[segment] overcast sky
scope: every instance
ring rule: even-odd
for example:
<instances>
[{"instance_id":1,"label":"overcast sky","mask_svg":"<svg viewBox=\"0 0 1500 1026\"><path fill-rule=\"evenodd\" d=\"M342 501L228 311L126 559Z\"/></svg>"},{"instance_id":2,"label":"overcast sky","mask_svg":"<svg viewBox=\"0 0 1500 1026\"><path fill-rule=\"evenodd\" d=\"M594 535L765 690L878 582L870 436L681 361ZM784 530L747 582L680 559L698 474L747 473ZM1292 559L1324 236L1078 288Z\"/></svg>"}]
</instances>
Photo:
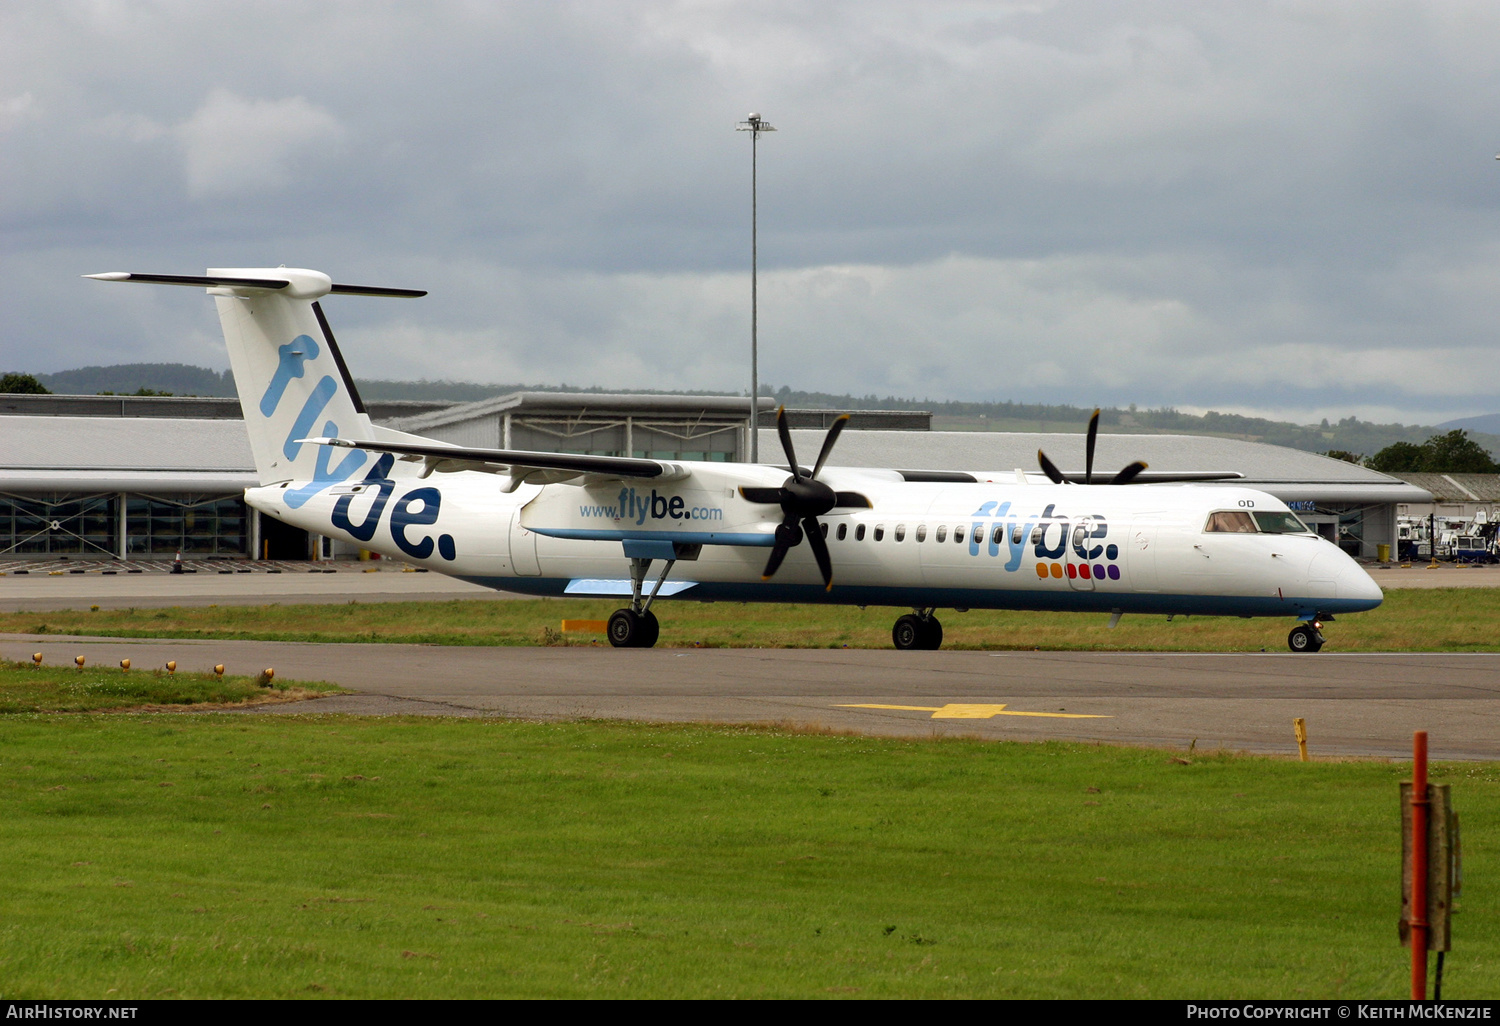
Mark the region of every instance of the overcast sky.
<instances>
[{"instance_id":1,"label":"overcast sky","mask_svg":"<svg viewBox=\"0 0 1500 1026\"><path fill-rule=\"evenodd\" d=\"M1305 421L1351 415L1425 423L1496 410L1500 264L1500 5L1490 3L945 3L939 2L569 3L7 2L0 10L0 369L53 371L85 365L164 360L227 367L210 300L187 290L102 285L77 276L104 270L199 273L208 266L306 265L342 281L430 289L423 301L334 298L326 306L355 375L684 389L748 388L750 142L733 124L754 109L780 129L760 141L761 381L840 393L1253 411Z\"/></svg>"}]
</instances>

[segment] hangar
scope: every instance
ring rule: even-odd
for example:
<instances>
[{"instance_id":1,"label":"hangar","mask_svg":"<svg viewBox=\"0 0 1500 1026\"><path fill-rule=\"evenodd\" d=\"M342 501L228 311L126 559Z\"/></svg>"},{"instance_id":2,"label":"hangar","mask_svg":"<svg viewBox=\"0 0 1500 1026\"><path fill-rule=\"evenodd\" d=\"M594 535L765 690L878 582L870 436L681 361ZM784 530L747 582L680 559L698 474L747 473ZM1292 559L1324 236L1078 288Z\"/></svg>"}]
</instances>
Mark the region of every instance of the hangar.
<instances>
[{"instance_id":1,"label":"hangar","mask_svg":"<svg viewBox=\"0 0 1500 1026\"><path fill-rule=\"evenodd\" d=\"M354 547L307 535L246 508L240 493L257 482L238 400L217 398L0 395L0 560L74 558L127 559L218 558L308 559L357 556ZM744 461L748 452L747 399L733 397L521 392L471 403L369 402L366 407L376 422L456 444L685 460ZM1244 483L1287 500L1310 525L1357 557L1375 558L1378 544L1395 544L1397 504L1430 503L1433 495L1420 487L1347 463L1292 449L1241 440L1179 435L1100 435L1095 468L1108 473L1137 458L1160 470L1217 470L1244 473ZM1034 473L1039 447L1065 470L1083 469L1083 434L931 431L928 413L851 410L850 428L839 441L836 464L961 471L1013 482L1016 467ZM788 410L797 451L813 457L838 410ZM759 442L764 461L781 458L774 428L762 427ZM775 400L762 398L763 425L774 411Z\"/></svg>"}]
</instances>

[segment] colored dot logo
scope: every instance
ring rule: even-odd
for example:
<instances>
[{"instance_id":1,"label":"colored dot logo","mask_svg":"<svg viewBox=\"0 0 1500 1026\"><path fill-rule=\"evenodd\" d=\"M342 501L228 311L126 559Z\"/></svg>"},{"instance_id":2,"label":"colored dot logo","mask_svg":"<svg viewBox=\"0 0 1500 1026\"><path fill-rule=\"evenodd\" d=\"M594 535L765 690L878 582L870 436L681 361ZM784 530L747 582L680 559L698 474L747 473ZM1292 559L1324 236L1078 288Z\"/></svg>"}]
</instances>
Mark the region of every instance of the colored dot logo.
<instances>
[{"instance_id":1,"label":"colored dot logo","mask_svg":"<svg viewBox=\"0 0 1500 1026\"><path fill-rule=\"evenodd\" d=\"M1055 578L1106 580L1116 581L1120 579L1120 571L1117 565L1092 564L1069 564L1037 562L1036 571L1039 578Z\"/></svg>"}]
</instances>

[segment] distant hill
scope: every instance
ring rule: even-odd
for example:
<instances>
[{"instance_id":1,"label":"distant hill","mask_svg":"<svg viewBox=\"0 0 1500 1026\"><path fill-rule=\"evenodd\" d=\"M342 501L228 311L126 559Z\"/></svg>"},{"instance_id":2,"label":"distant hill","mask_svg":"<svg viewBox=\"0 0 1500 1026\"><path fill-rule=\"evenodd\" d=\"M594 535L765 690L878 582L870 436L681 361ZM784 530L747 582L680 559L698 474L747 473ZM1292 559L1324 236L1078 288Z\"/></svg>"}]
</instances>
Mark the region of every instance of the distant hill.
<instances>
[{"instance_id":1,"label":"distant hill","mask_svg":"<svg viewBox=\"0 0 1500 1026\"><path fill-rule=\"evenodd\" d=\"M1500 412L1492 414L1461 418L1436 425L1441 430L1465 429L1469 431L1472 435L1477 432L1500 435Z\"/></svg>"},{"instance_id":2,"label":"distant hill","mask_svg":"<svg viewBox=\"0 0 1500 1026\"><path fill-rule=\"evenodd\" d=\"M142 363L108 366L92 366L50 374L35 374L36 378L50 391L60 394L97 394L103 392L130 394L143 388L178 395L233 397L236 393L231 372L173 363Z\"/></svg>"},{"instance_id":3,"label":"distant hill","mask_svg":"<svg viewBox=\"0 0 1500 1026\"><path fill-rule=\"evenodd\" d=\"M1101 427L1109 433L1178 433L1240 438L1315 452L1340 450L1369 456L1396 442L1421 443L1433 435L1460 427L1490 452L1500 455L1500 414L1458 419L1434 426L1372 423L1349 417L1332 424L1302 425L1210 411L1200 416L1171 409L1107 408L1101 414ZM940 401L872 395L859 396L800 391L786 386L765 392L791 407L819 409L927 410L932 413L935 430L1084 430L1091 409L1074 406L1001 402ZM35 377L54 392L75 394L132 393L143 388L180 395L235 396L232 373L179 364L129 364L109 367L89 367ZM357 382L361 395L368 400L432 400L473 401L517 391L605 393L605 388L511 383L480 384L450 381L403 381L372 379ZM693 392L632 389L642 394L743 394L700 390Z\"/></svg>"}]
</instances>

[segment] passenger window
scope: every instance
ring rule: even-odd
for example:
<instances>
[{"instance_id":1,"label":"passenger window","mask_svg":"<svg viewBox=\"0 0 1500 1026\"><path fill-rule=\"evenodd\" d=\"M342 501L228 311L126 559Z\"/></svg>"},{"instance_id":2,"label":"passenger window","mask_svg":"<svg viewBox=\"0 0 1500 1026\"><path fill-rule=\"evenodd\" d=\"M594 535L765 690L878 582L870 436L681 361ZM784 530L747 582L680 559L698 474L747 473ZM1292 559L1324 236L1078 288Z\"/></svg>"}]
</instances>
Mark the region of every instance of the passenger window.
<instances>
[{"instance_id":1,"label":"passenger window","mask_svg":"<svg viewBox=\"0 0 1500 1026\"><path fill-rule=\"evenodd\" d=\"M984 537L984 529L982 525L975 525L973 529L972 536L973 543L978 544L982 542Z\"/></svg>"},{"instance_id":2,"label":"passenger window","mask_svg":"<svg viewBox=\"0 0 1500 1026\"><path fill-rule=\"evenodd\" d=\"M898 543L904 541L906 530L905 524L897 524L894 530L894 541Z\"/></svg>"},{"instance_id":3,"label":"passenger window","mask_svg":"<svg viewBox=\"0 0 1500 1026\"><path fill-rule=\"evenodd\" d=\"M855 541L863 541L865 536L866 529L865 525L862 523L856 526L855 537Z\"/></svg>"},{"instance_id":4,"label":"passenger window","mask_svg":"<svg viewBox=\"0 0 1500 1026\"><path fill-rule=\"evenodd\" d=\"M825 523L820 525L821 532L821 536L826 540L828 536L829 530L829 525Z\"/></svg>"},{"instance_id":5,"label":"passenger window","mask_svg":"<svg viewBox=\"0 0 1500 1026\"><path fill-rule=\"evenodd\" d=\"M846 539L848 530L848 523L839 523L837 530L837 540L842 541Z\"/></svg>"},{"instance_id":6,"label":"passenger window","mask_svg":"<svg viewBox=\"0 0 1500 1026\"><path fill-rule=\"evenodd\" d=\"M878 542L883 541L885 529L883 524L874 526L873 541Z\"/></svg>"},{"instance_id":7,"label":"passenger window","mask_svg":"<svg viewBox=\"0 0 1500 1026\"><path fill-rule=\"evenodd\" d=\"M965 543L967 536L967 534L964 527L960 525L954 529L953 537L955 542L959 544Z\"/></svg>"},{"instance_id":8,"label":"passenger window","mask_svg":"<svg viewBox=\"0 0 1500 1026\"><path fill-rule=\"evenodd\" d=\"M934 537L935 542L942 543L946 541L947 535L947 530L946 525L940 525L936 527Z\"/></svg>"},{"instance_id":9,"label":"passenger window","mask_svg":"<svg viewBox=\"0 0 1500 1026\"><path fill-rule=\"evenodd\" d=\"M1011 541L1013 545L1019 546L1023 541L1024 528L1017 524L1013 529L1011 536Z\"/></svg>"},{"instance_id":10,"label":"passenger window","mask_svg":"<svg viewBox=\"0 0 1500 1026\"><path fill-rule=\"evenodd\" d=\"M1205 528L1205 532L1240 533L1256 533L1256 526L1249 513L1244 511L1218 511L1210 514Z\"/></svg>"},{"instance_id":11,"label":"passenger window","mask_svg":"<svg viewBox=\"0 0 1500 1026\"><path fill-rule=\"evenodd\" d=\"M1042 545L1045 529L1044 525L1034 528L1031 537L1031 543L1034 545Z\"/></svg>"},{"instance_id":12,"label":"passenger window","mask_svg":"<svg viewBox=\"0 0 1500 1026\"><path fill-rule=\"evenodd\" d=\"M1001 544L1004 538L1004 526L997 524L992 531L991 540L992 544L997 546Z\"/></svg>"},{"instance_id":13,"label":"passenger window","mask_svg":"<svg viewBox=\"0 0 1500 1026\"><path fill-rule=\"evenodd\" d=\"M919 524L916 529L915 534L915 538L916 542L921 543L925 541L927 532L926 525L924 524Z\"/></svg>"}]
</instances>

